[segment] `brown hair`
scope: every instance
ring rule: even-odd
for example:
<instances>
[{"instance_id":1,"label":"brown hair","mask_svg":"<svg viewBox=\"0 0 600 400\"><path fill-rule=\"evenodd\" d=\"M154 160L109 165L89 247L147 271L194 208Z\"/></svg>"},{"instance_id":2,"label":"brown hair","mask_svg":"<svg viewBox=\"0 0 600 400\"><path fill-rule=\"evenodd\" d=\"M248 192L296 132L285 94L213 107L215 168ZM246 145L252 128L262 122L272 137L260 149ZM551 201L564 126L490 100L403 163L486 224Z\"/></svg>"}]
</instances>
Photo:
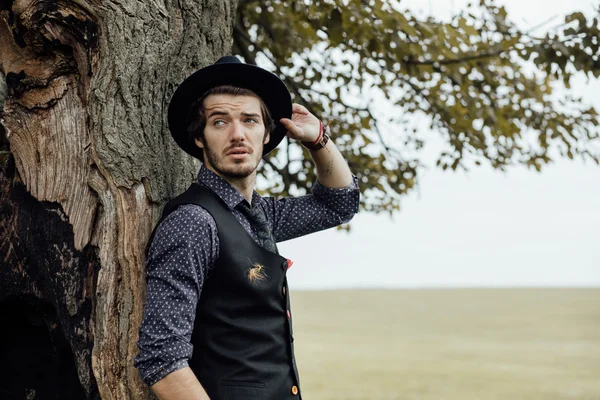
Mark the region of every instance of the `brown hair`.
<instances>
[{"instance_id":1,"label":"brown hair","mask_svg":"<svg viewBox=\"0 0 600 400\"><path fill-rule=\"evenodd\" d=\"M206 92L190 106L187 121L187 131L191 140L195 139L204 140L204 131L206 124L206 118L204 104L204 100L209 96L223 94L237 96L251 96L260 99L262 117L265 127L265 136L275 129L275 123L268 108L262 99L255 93L248 89L227 85L221 85L213 88Z\"/></svg>"}]
</instances>

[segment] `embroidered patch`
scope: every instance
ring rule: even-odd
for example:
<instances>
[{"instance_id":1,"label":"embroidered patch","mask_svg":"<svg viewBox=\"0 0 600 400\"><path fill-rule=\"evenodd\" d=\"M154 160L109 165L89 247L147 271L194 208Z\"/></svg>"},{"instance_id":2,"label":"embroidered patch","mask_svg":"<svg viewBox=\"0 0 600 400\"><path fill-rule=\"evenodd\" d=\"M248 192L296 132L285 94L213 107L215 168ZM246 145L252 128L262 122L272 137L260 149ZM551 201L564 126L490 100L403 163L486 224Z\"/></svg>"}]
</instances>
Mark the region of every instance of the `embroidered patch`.
<instances>
[{"instance_id":1,"label":"embroidered patch","mask_svg":"<svg viewBox=\"0 0 600 400\"><path fill-rule=\"evenodd\" d=\"M257 283L261 281L264 281L267 277L266 272L265 274L265 269L261 264L255 263L254 263L247 273L248 280L252 283Z\"/></svg>"}]
</instances>

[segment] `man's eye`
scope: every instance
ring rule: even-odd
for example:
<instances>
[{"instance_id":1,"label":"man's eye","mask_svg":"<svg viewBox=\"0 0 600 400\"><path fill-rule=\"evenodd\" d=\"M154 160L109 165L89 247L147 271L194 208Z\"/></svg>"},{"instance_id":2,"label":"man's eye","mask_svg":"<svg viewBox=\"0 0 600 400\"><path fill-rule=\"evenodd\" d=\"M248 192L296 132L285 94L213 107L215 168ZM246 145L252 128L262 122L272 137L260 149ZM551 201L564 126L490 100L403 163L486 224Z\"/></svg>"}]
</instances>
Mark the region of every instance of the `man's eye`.
<instances>
[{"instance_id":1,"label":"man's eye","mask_svg":"<svg viewBox=\"0 0 600 400\"><path fill-rule=\"evenodd\" d=\"M254 118L248 118L247 117L246 122L258 123L258 120Z\"/></svg>"},{"instance_id":2,"label":"man's eye","mask_svg":"<svg viewBox=\"0 0 600 400\"><path fill-rule=\"evenodd\" d=\"M217 120L215 121L214 121L213 125L216 126L222 126L225 122L222 120Z\"/></svg>"}]
</instances>

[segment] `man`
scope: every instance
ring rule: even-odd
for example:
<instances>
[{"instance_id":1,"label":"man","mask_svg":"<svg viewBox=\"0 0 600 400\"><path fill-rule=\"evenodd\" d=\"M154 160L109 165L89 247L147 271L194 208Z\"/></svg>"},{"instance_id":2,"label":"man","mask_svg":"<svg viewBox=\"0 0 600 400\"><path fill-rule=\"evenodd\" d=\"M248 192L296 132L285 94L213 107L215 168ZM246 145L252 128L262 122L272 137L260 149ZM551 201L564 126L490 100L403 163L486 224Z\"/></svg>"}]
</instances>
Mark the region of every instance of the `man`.
<instances>
[{"instance_id":1,"label":"man","mask_svg":"<svg viewBox=\"0 0 600 400\"><path fill-rule=\"evenodd\" d=\"M345 223L358 211L359 193L356 181L341 154L329 138L323 124L303 107L292 103L287 87L276 76L260 68L242 63L235 57L224 57L215 63L196 72L182 83L173 96L169 108L169 127L176 142L187 152L203 161L196 184L166 206L149 247L147 265L147 301L138 344L140 351L135 363L143 378L161 400L188 399L300 399L299 378L293 354L293 336L286 276L290 261L279 255L275 243ZM317 179L311 195L277 200L260 196L254 191L257 169L262 157L275 148L286 135L308 147L317 169Z\"/></svg>"}]
</instances>

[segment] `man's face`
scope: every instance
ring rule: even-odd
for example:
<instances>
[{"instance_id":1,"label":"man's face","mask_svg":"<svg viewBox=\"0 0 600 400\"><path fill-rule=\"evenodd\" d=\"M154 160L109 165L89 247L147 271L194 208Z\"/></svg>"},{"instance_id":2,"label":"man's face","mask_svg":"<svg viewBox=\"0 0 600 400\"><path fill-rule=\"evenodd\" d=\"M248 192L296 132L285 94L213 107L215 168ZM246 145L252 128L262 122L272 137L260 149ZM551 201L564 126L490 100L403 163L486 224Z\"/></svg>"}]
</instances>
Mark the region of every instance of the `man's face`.
<instances>
[{"instance_id":1,"label":"man's face","mask_svg":"<svg viewBox=\"0 0 600 400\"><path fill-rule=\"evenodd\" d=\"M252 96L245 96L223 95L209 95L204 101L206 124L204 132L204 140L196 139L196 144L203 149L205 166L225 179L229 178L238 179L248 177L255 172L260 162L264 145L269 139L269 135L265 135L265 125L262 117L260 100Z\"/></svg>"}]
</instances>

